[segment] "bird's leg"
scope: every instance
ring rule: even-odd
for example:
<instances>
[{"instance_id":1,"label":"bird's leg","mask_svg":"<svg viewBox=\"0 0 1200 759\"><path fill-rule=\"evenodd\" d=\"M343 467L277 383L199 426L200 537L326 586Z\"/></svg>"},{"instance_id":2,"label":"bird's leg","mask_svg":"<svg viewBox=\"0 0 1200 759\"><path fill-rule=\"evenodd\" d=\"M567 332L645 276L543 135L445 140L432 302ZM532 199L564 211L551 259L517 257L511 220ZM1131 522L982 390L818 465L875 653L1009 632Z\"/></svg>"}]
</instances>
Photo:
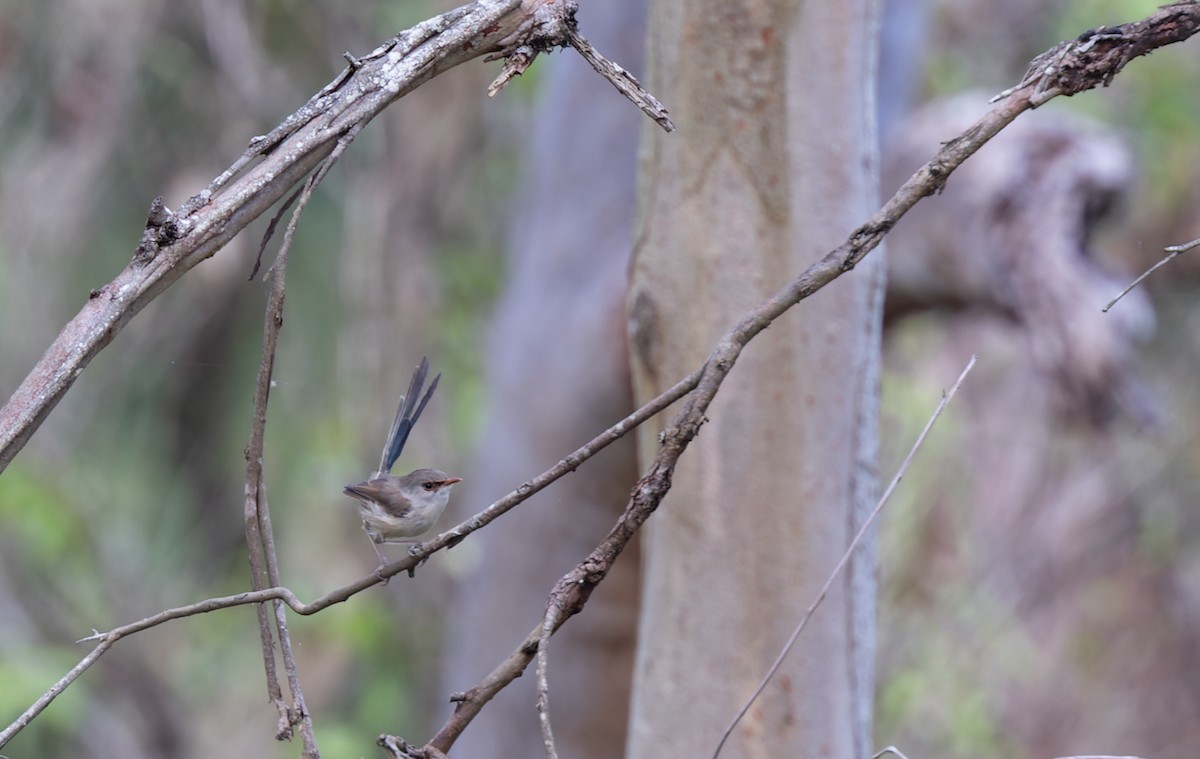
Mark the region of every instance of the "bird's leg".
<instances>
[{"instance_id":1,"label":"bird's leg","mask_svg":"<svg viewBox=\"0 0 1200 759\"><path fill-rule=\"evenodd\" d=\"M371 542L372 547L381 563L374 573L381 579L382 584L386 585L390 578L383 576L382 571L389 563L379 546L380 541L376 539L376 536L369 527L366 522L363 522L363 527Z\"/></svg>"},{"instance_id":2,"label":"bird's leg","mask_svg":"<svg viewBox=\"0 0 1200 759\"><path fill-rule=\"evenodd\" d=\"M372 546L380 562L380 566L379 569L382 570L389 563L387 558L382 552L378 544L372 541Z\"/></svg>"}]
</instances>

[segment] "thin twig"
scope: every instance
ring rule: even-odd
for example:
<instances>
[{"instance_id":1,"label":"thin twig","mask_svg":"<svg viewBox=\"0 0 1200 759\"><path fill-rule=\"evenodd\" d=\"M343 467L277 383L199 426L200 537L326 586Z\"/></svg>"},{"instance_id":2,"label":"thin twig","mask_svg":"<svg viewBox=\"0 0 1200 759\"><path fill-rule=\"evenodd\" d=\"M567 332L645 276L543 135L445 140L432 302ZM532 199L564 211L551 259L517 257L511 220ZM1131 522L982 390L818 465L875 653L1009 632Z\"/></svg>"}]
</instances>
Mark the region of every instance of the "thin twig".
<instances>
[{"instance_id":1,"label":"thin twig","mask_svg":"<svg viewBox=\"0 0 1200 759\"><path fill-rule=\"evenodd\" d=\"M265 311L261 355L252 408L250 437L245 451L246 469L244 492L244 522L252 588L256 591L279 584L263 469L263 458L267 412L279 334L283 324L286 267L296 226L311 193L315 177L310 175L301 189L292 195L272 220L272 226L298 198L300 202L290 217L277 259L267 274L270 285ZM276 669L274 636L266 604L260 604L256 607L268 695L278 714L276 740L291 740L298 710L292 710L284 701ZM286 630L284 626L279 636L282 651ZM260 255L267 241L264 237Z\"/></svg>"},{"instance_id":2,"label":"thin twig","mask_svg":"<svg viewBox=\"0 0 1200 759\"><path fill-rule=\"evenodd\" d=\"M414 546L408 557L392 563L381 569L377 575L387 578L416 566L438 550L456 545L468 535L483 527L578 467L613 442L619 439L682 398L697 387L703 372L702 368L694 371L655 398L562 459L550 469L522 484L516 489L478 513L430 541Z\"/></svg>"},{"instance_id":3,"label":"thin twig","mask_svg":"<svg viewBox=\"0 0 1200 759\"><path fill-rule=\"evenodd\" d=\"M109 640L105 638L78 663L0 733L0 747L4 746L52 703L54 699L79 677L115 643L116 639Z\"/></svg>"},{"instance_id":4,"label":"thin twig","mask_svg":"<svg viewBox=\"0 0 1200 759\"><path fill-rule=\"evenodd\" d=\"M252 413L252 429L246 452L247 463L245 517L248 553L251 566L251 582L254 590L282 585L271 524L269 505L263 473L263 454L267 411L279 336L283 323L283 311L286 294L286 270L298 223L316 188L361 129L361 124L348 130L318 169L288 201L286 205L298 200L287 225L279 252L267 275L271 284L264 321L262 350ZM283 701L276 672L272 632L262 603L257 608L269 697L279 713L276 740L291 740L293 726L299 724L305 759L316 759L319 755L311 718L302 691L283 604L276 599L274 603L275 629L294 707L289 709Z\"/></svg>"},{"instance_id":5,"label":"thin twig","mask_svg":"<svg viewBox=\"0 0 1200 759\"><path fill-rule=\"evenodd\" d=\"M298 223L317 186L325 179L332 168L361 130L365 124L357 123L340 138L334 149L305 185L285 233L279 253L269 272L274 288L278 290L278 311L275 317L274 338L270 347L273 362L278 335L283 323L284 282L287 263ZM292 647L284 604L275 600L274 607L276 632L294 706L291 716L292 721L299 724L303 759L320 759L311 716L300 685L298 668ZM259 512L260 530L267 561L268 580L272 586L282 586L265 487L265 483L261 483L262 498Z\"/></svg>"},{"instance_id":6,"label":"thin twig","mask_svg":"<svg viewBox=\"0 0 1200 759\"><path fill-rule=\"evenodd\" d=\"M253 281L261 266L263 255L276 230L279 221L299 196L303 188L292 193L281 205L269 221L266 229L261 239L248 281Z\"/></svg>"},{"instance_id":7,"label":"thin twig","mask_svg":"<svg viewBox=\"0 0 1200 759\"><path fill-rule=\"evenodd\" d=\"M594 70L610 82L624 96L669 133L677 129L669 117L667 109L624 68L606 58L579 33L575 15L576 9L570 1L557 5L546 4L535 12L534 23L542 27L534 42L511 47L484 60L505 58L506 62L501 72L488 87L488 97L494 96L506 87L513 78L524 73L540 53L547 52L557 46L571 45L591 65Z\"/></svg>"},{"instance_id":8,"label":"thin twig","mask_svg":"<svg viewBox=\"0 0 1200 759\"><path fill-rule=\"evenodd\" d=\"M547 759L554 759L558 757L549 714L548 655L549 641L558 623L558 605L551 600L547 607L538 637L536 676L537 708L544 749Z\"/></svg>"},{"instance_id":9,"label":"thin twig","mask_svg":"<svg viewBox=\"0 0 1200 759\"><path fill-rule=\"evenodd\" d=\"M1150 276L1154 272L1182 253L1196 247L1200 246L1200 238L1187 243L1170 246L1163 249L1169 254L1147 270L1137 278L1112 300L1102 308L1102 312L1106 313L1120 300Z\"/></svg>"},{"instance_id":10,"label":"thin twig","mask_svg":"<svg viewBox=\"0 0 1200 759\"><path fill-rule=\"evenodd\" d=\"M872 756L871 759L881 759L884 755L893 754L901 759L908 759L899 749L894 746L888 746Z\"/></svg>"},{"instance_id":11,"label":"thin twig","mask_svg":"<svg viewBox=\"0 0 1200 759\"><path fill-rule=\"evenodd\" d=\"M572 27L567 34L568 41L596 71L609 81L617 90L664 129L668 133L675 131L676 127L669 117L667 109L628 72L622 67L606 58L587 40Z\"/></svg>"},{"instance_id":12,"label":"thin twig","mask_svg":"<svg viewBox=\"0 0 1200 759\"><path fill-rule=\"evenodd\" d=\"M944 392L941 400L875 507L852 540L821 588L815 599L801 617L793 632L755 690L725 730L713 754L716 759L734 730L777 672L813 615L849 561L854 551L872 526L907 471L917 451L921 448L931 429L976 363L978 358L973 355L960 375L948 392Z\"/></svg>"},{"instance_id":13,"label":"thin twig","mask_svg":"<svg viewBox=\"0 0 1200 759\"><path fill-rule=\"evenodd\" d=\"M1164 251L1180 253L1200 246L1200 238L1186 243L1165 247Z\"/></svg>"},{"instance_id":14,"label":"thin twig","mask_svg":"<svg viewBox=\"0 0 1200 759\"><path fill-rule=\"evenodd\" d=\"M635 429L694 389L702 373L697 370L652 401L630 414L590 441L562 459L550 469L525 483L504 497L435 539L415 547L414 552L379 571L332 591L307 605L286 587L273 587L230 596L206 599L195 603L165 610L106 632L96 631L77 642L101 641L99 645L40 697L15 721L0 733L0 748L7 743L119 639L174 620L223 609L280 599L296 614L307 616L344 601L394 575L414 569L436 551L454 545L575 469L609 445Z\"/></svg>"},{"instance_id":15,"label":"thin twig","mask_svg":"<svg viewBox=\"0 0 1200 759\"><path fill-rule=\"evenodd\" d=\"M338 145L306 183L285 232L279 253L269 272L272 283L272 300L278 302L277 311L268 313L268 321L274 324L274 328L266 327L273 334L270 347L272 374L278 336L283 324L283 308L285 296L285 274L298 222L316 188L362 126L358 124L339 140ZM274 609L276 633L294 707L290 715L292 722L299 725L304 759L318 759L319 755L312 721L299 681L299 675L288 628L285 608L281 602L275 600ZM258 516L261 527L260 532L267 562L267 577L272 587L282 585L270 516L269 503L266 493L265 481L260 480L261 501ZM264 339L264 357L269 348Z\"/></svg>"}]
</instances>

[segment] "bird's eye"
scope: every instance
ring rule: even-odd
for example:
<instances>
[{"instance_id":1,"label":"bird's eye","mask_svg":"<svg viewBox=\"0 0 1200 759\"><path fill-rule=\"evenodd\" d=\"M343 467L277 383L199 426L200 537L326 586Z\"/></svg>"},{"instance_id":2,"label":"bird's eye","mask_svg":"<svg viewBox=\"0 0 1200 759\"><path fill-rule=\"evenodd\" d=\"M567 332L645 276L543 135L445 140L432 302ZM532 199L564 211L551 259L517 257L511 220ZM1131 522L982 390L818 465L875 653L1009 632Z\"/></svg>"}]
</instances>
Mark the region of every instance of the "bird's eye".
<instances>
[{"instance_id":1,"label":"bird's eye","mask_svg":"<svg viewBox=\"0 0 1200 759\"><path fill-rule=\"evenodd\" d=\"M427 491L431 491L435 489L437 483L430 482L426 482L421 486Z\"/></svg>"}]
</instances>

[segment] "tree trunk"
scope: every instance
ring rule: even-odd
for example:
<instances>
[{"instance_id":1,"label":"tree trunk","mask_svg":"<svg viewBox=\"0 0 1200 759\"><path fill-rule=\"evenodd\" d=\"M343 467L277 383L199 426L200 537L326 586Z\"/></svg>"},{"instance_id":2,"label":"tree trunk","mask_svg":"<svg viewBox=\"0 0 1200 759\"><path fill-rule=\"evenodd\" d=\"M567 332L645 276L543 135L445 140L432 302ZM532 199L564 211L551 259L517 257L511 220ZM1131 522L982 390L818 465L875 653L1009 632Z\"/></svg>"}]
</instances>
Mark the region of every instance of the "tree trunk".
<instances>
[{"instance_id":1,"label":"tree trunk","mask_svg":"<svg viewBox=\"0 0 1200 759\"><path fill-rule=\"evenodd\" d=\"M632 756L710 756L724 727L748 698L837 561L876 497L876 426L883 263L878 254L767 331L748 347L709 412L711 420L679 465L672 491L646 535L643 595L628 754ZM671 108L680 132L652 137L644 150L640 180L641 209L630 302L634 376L639 403L650 398L702 363L718 337L732 322L842 240L875 207L877 170L873 101L875 5L867 0L839 4L661 0L651 5L648 52L651 89ZM798 645L730 740L737 756L869 756L874 610L873 551L868 547L826 600ZM647 461L655 450L655 429L643 429L641 456Z\"/></svg>"}]
</instances>

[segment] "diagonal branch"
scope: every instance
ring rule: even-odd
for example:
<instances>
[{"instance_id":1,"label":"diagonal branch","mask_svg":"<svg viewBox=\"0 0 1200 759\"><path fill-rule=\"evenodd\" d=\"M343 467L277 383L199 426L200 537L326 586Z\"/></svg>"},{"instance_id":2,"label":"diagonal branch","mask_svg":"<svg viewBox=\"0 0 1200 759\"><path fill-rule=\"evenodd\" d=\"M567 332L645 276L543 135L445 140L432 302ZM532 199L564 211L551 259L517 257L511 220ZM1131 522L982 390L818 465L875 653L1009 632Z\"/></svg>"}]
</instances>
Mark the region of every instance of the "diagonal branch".
<instances>
[{"instance_id":1,"label":"diagonal branch","mask_svg":"<svg viewBox=\"0 0 1200 759\"><path fill-rule=\"evenodd\" d=\"M1169 246L1164 249L1167 255L1140 275L1114 298L1107 303L1100 311L1106 313L1124 297L1150 276L1154 272L1168 263L1176 257L1187 251L1200 246L1200 238L1186 243Z\"/></svg>"}]
</instances>

